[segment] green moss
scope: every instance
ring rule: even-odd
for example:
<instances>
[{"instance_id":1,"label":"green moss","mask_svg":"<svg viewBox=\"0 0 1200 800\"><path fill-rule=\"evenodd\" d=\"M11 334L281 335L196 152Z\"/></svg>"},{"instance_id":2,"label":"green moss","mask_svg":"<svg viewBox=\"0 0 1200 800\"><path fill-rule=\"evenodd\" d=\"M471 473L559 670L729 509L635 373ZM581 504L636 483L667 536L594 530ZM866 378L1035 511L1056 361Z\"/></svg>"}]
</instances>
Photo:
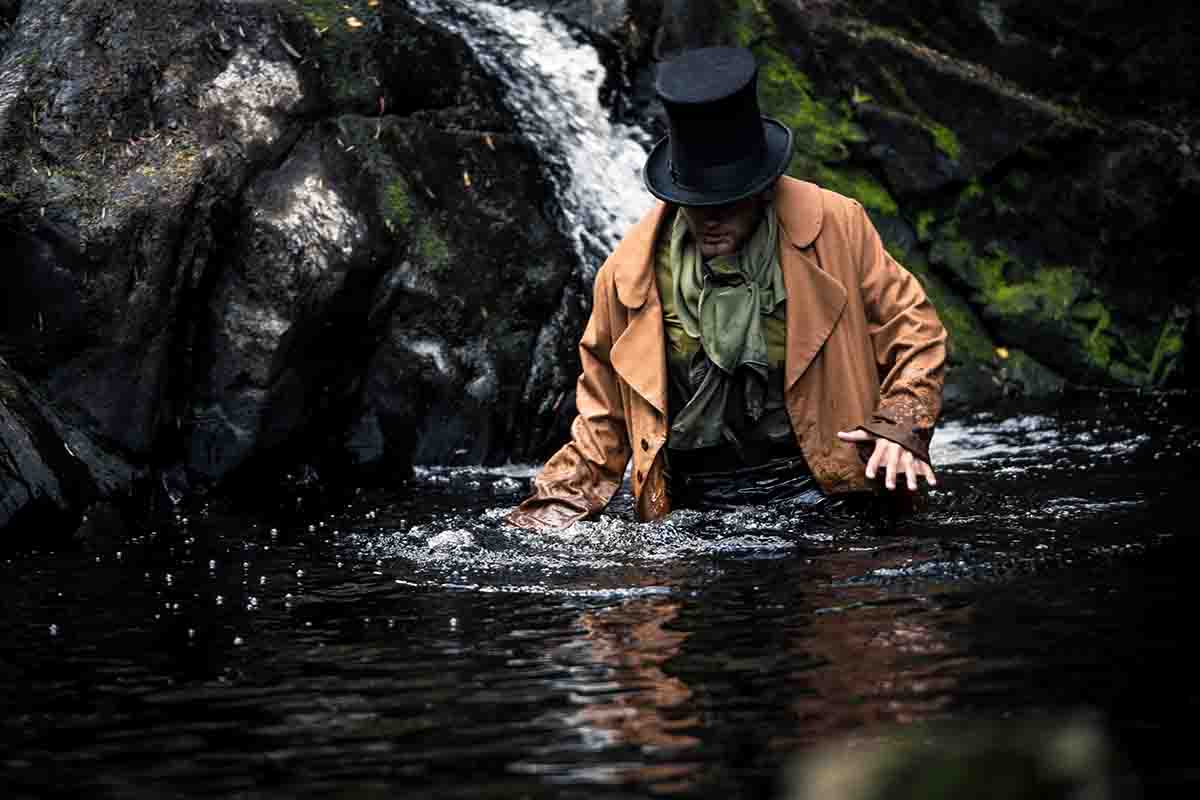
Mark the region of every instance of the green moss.
<instances>
[{"instance_id":1,"label":"green moss","mask_svg":"<svg viewBox=\"0 0 1200 800\"><path fill-rule=\"evenodd\" d=\"M776 29L765 3L760 0L740 0L733 5L725 23L727 31L734 41L753 50L760 67L758 83L760 103L764 113L777 119L792 129L795 136L795 152L787 172L794 177L815 181L833 190L857 199L866 207L880 214L895 215L899 213L897 203L885 186L865 169L841 167L850 159L852 145L867 141L867 136L853 119L855 104L868 101L869 97L860 93L840 102L829 102L819 98L809 77L794 64L778 43Z\"/></svg>"},{"instance_id":2,"label":"green moss","mask_svg":"<svg viewBox=\"0 0 1200 800\"><path fill-rule=\"evenodd\" d=\"M358 15L365 11L370 11L370 7L362 2L346 2L342 0L293 0L293 4L300 7L304 16L315 29L323 34L329 32L338 33L340 28L347 31L352 30L346 22L346 18L353 17L362 18Z\"/></svg>"},{"instance_id":3,"label":"green moss","mask_svg":"<svg viewBox=\"0 0 1200 800\"><path fill-rule=\"evenodd\" d=\"M316 36L316 55L335 103L372 102L376 95L375 82L376 77L373 51L377 32L382 30L380 4L373 6L366 0L292 0L292 4L299 9Z\"/></svg>"},{"instance_id":4,"label":"green moss","mask_svg":"<svg viewBox=\"0 0 1200 800\"><path fill-rule=\"evenodd\" d=\"M867 209L881 214L895 216L899 214L898 204L883 184L870 173L860 168L842 169L832 169L818 164L803 172L797 168L797 159L794 159L788 173L807 179L813 180L825 187L857 200Z\"/></svg>"},{"instance_id":5,"label":"green moss","mask_svg":"<svg viewBox=\"0 0 1200 800\"><path fill-rule=\"evenodd\" d=\"M1039 267L1035 269L1032 280L1011 284L1005 282L1004 269L1010 259L1005 255L980 260L980 274L985 282L984 297L988 304L1000 313L1011 316L1028 313L1036 313L1041 317L1059 321L1068 319L1072 307L1083 289L1082 280L1072 267Z\"/></svg>"},{"instance_id":6,"label":"green moss","mask_svg":"<svg viewBox=\"0 0 1200 800\"><path fill-rule=\"evenodd\" d=\"M932 239L932 227L937 219L937 212L930 210L924 210L917 213L914 225L919 240L923 243L929 243Z\"/></svg>"},{"instance_id":7,"label":"green moss","mask_svg":"<svg viewBox=\"0 0 1200 800\"><path fill-rule=\"evenodd\" d=\"M1159 336L1150 364L1148 372L1150 381L1156 384L1165 383L1172 373L1178 361L1179 356L1184 352L1185 346L1184 337L1186 326L1184 321L1176 317L1171 317L1163 327Z\"/></svg>"},{"instance_id":8,"label":"green moss","mask_svg":"<svg viewBox=\"0 0 1200 800\"><path fill-rule=\"evenodd\" d=\"M421 260L426 268L434 272L441 272L449 266L450 260L449 247L438 231L430 223L423 223L417 230L413 241L414 255Z\"/></svg>"},{"instance_id":9,"label":"green moss","mask_svg":"<svg viewBox=\"0 0 1200 800\"><path fill-rule=\"evenodd\" d=\"M849 144L866 141L866 135L854 121L848 104L840 106L824 103L816 98L809 78L793 64L785 54L770 44L761 43L754 48L760 63L759 90L760 102L765 114L776 118L792 129L796 137L796 151L800 158L825 164L845 162L850 156Z\"/></svg>"},{"instance_id":10,"label":"green moss","mask_svg":"<svg viewBox=\"0 0 1200 800\"><path fill-rule=\"evenodd\" d=\"M961 143L954 131L929 116L910 96L900 80L886 67L880 66L879 73L892 93L895 104L929 132L936 148L953 161L957 161L961 154Z\"/></svg>"},{"instance_id":11,"label":"green moss","mask_svg":"<svg viewBox=\"0 0 1200 800\"><path fill-rule=\"evenodd\" d=\"M978 279L975 267L975 253L973 245L959 234L957 222L951 219L939 227L932 235L933 242L930 251L930 259L936 265L946 267L971 288L977 290L983 289L983 285Z\"/></svg>"},{"instance_id":12,"label":"green moss","mask_svg":"<svg viewBox=\"0 0 1200 800\"><path fill-rule=\"evenodd\" d=\"M404 179L398 176L387 184L384 190L384 221L389 230L393 231L397 228L407 228L412 222L414 215L409 187Z\"/></svg>"},{"instance_id":13,"label":"green moss","mask_svg":"<svg viewBox=\"0 0 1200 800\"><path fill-rule=\"evenodd\" d=\"M861 91L858 87L854 87L850 100L852 106L858 107L857 106L873 102L874 99L872 95Z\"/></svg>"},{"instance_id":14,"label":"green moss","mask_svg":"<svg viewBox=\"0 0 1200 800\"><path fill-rule=\"evenodd\" d=\"M926 127L931 132L936 147L952 161L957 161L961 154L961 144L956 134L950 128L935 122L931 118L925 117L923 121Z\"/></svg>"},{"instance_id":15,"label":"green moss","mask_svg":"<svg viewBox=\"0 0 1200 800\"><path fill-rule=\"evenodd\" d=\"M960 208L985 195L985 190L981 183L977 180L972 180L962 191L959 195L958 200L958 204Z\"/></svg>"}]
</instances>

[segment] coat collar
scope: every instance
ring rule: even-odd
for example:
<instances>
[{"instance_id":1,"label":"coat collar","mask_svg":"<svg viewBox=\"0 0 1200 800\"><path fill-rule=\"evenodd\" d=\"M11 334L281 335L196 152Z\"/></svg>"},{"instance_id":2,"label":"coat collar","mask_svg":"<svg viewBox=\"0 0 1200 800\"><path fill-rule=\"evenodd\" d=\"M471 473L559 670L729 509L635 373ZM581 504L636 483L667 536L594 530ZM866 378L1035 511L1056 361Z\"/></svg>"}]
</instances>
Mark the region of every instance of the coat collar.
<instances>
[{"instance_id":1,"label":"coat collar","mask_svg":"<svg viewBox=\"0 0 1200 800\"><path fill-rule=\"evenodd\" d=\"M821 268L811 248L822 228L823 208L820 190L816 185L785 177L777 183L775 208L789 244L781 242L781 263L788 295L787 361L785 367L785 389L795 383L806 370L839 320L846 303L846 289ZM615 342L610 356L614 369L629 386L665 416L667 403L665 335L654 270L654 248L659 228L673 206L660 202L627 233L610 258L618 301L631 312L628 325ZM659 350L655 357L647 352L652 346Z\"/></svg>"},{"instance_id":2,"label":"coat collar","mask_svg":"<svg viewBox=\"0 0 1200 800\"><path fill-rule=\"evenodd\" d=\"M659 225L670 216L667 212L675 207L660 201L632 227L610 257L613 265L615 284L619 301L630 310L641 308L654 281L653 255ZM795 248L806 249L814 243L822 229L823 207L820 189L814 184L783 176L776 184L776 211L786 237Z\"/></svg>"}]
</instances>

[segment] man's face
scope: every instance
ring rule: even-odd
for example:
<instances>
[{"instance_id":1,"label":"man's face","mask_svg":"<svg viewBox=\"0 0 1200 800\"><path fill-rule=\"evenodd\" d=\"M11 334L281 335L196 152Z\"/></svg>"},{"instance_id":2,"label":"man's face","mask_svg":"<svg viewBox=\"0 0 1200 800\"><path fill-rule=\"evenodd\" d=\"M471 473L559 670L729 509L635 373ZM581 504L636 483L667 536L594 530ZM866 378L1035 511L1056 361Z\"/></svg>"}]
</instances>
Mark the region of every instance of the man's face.
<instances>
[{"instance_id":1,"label":"man's face","mask_svg":"<svg viewBox=\"0 0 1200 800\"><path fill-rule=\"evenodd\" d=\"M681 210L698 244L702 257L707 258L732 255L737 252L757 227L761 218L764 201L762 195L756 195L733 203L716 206L682 206Z\"/></svg>"}]
</instances>

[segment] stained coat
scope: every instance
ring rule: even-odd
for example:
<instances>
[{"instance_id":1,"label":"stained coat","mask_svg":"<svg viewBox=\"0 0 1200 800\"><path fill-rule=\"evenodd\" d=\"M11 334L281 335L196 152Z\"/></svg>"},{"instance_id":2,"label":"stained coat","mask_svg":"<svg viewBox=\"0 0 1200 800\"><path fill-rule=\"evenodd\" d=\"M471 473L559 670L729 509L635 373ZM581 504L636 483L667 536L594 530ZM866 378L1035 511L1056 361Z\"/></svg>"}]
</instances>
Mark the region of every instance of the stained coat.
<instances>
[{"instance_id":1,"label":"stained coat","mask_svg":"<svg viewBox=\"0 0 1200 800\"><path fill-rule=\"evenodd\" d=\"M856 446L838 440L837 432L860 427L902 445L928 462L928 446L940 413L947 335L918 280L890 256L860 203L810 183L784 177L776 184L775 205L780 224L780 262L787 291L787 348L785 362L785 402L797 441L820 487L828 494L874 489ZM643 521L661 518L671 510L663 467L668 429L666 339L654 268L654 249L660 224L671 218L671 206L660 202L629 231L596 275L592 314L579 345L582 368L576 391L577 416L572 425L572 439L551 457L533 482L533 493L508 518L522 527L564 527L603 510L621 484L629 459L638 517Z\"/></svg>"}]
</instances>

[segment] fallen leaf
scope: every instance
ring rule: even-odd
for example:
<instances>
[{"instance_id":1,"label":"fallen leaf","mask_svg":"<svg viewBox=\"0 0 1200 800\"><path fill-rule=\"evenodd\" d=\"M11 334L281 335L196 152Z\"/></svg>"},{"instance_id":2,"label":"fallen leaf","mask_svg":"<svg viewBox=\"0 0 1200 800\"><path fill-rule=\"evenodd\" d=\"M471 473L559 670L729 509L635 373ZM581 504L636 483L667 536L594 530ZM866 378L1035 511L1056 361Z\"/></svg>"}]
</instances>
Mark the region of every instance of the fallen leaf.
<instances>
[{"instance_id":1,"label":"fallen leaf","mask_svg":"<svg viewBox=\"0 0 1200 800\"><path fill-rule=\"evenodd\" d=\"M995 350L996 355L1001 359L1008 359L1010 356L1008 349L1003 347L997 347Z\"/></svg>"}]
</instances>

